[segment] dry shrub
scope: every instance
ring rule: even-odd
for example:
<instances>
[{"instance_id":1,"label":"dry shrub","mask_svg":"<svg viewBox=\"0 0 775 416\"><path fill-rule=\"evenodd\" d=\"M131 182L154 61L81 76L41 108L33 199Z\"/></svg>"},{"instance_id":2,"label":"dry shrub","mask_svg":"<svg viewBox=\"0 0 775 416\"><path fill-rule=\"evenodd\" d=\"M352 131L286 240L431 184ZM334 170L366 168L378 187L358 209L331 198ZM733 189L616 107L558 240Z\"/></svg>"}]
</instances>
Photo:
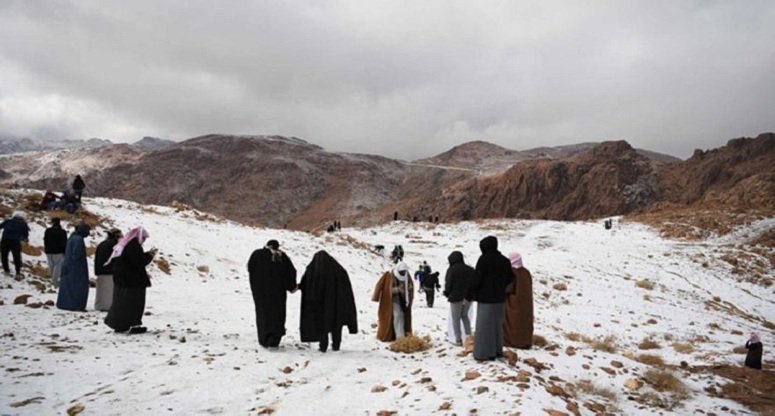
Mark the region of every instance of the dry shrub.
<instances>
[{"instance_id":1,"label":"dry shrub","mask_svg":"<svg viewBox=\"0 0 775 416\"><path fill-rule=\"evenodd\" d=\"M565 336L568 339L575 342L580 342L582 339L582 335L576 332L569 332L571 333L566 333Z\"/></svg>"},{"instance_id":2,"label":"dry shrub","mask_svg":"<svg viewBox=\"0 0 775 416\"><path fill-rule=\"evenodd\" d=\"M547 346L548 345L548 341L543 336L534 334L533 337L533 345L539 348L543 348Z\"/></svg>"},{"instance_id":3,"label":"dry shrub","mask_svg":"<svg viewBox=\"0 0 775 416\"><path fill-rule=\"evenodd\" d=\"M48 279L48 268L46 264L41 262L29 263L25 262L24 265L30 275L42 278Z\"/></svg>"},{"instance_id":4,"label":"dry shrub","mask_svg":"<svg viewBox=\"0 0 775 416\"><path fill-rule=\"evenodd\" d=\"M761 324L766 328L771 330L775 330L775 324L769 321L765 321Z\"/></svg>"},{"instance_id":5,"label":"dry shrub","mask_svg":"<svg viewBox=\"0 0 775 416\"><path fill-rule=\"evenodd\" d=\"M43 254L43 249L40 247L31 245L27 243L23 243L21 249L22 253L26 255L35 257L39 256Z\"/></svg>"},{"instance_id":6,"label":"dry shrub","mask_svg":"<svg viewBox=\"0 0 775 416\"><path fill-rule=\"evenodd\" d=\"M411 334L391 342L389 349L394 352L413 353L427 350L432 346L430 336L425 336L421 338Z\"/></svg>"},{"instance_id":7,"label":"dry shrub","mask_svg":"<svg viewBox=\"0 0 775 416\"><path fill-rule=\"evenodd\" d=\"M616 343L616 339L613 335L609 335L601 339L595 339L587 337L582 337L582 340L593 348L594 350L611 353L615 353L617 350Z\"/></svg>"},{"instance_id":8,"label":"dry shrub","mask_svg":"<svg viewBox=\"0 0 775 416\"><path fill-rule=\"evenodd\" d=\"M640 280L636 282L636 287L642 288L648 290L653 290L655 286L654 283L651 282L647 280Z\"/></svg>"},{"instance_id":9,"label":"dry shrub","mask_svg":"<svg viewBox=\"0 0 775 416\"><path fill-rule=\"evenodd\" d=\"M748 349L744 346L738 346L733 349L733 353L738 354L747 354Z\"/></svg>"},{"instance_id":10,"label":"dry shrub","mask_svg":"<svg viewBox=\"0 0 775 416\"><path fill-rule=\"evenodd\" d=\"M675 394L688 394L687 389L682 381L671 371L660 369L648 369L643 375L643 380L657 391L674 393Z\"/></svg>"},{"instance_id":11,"label":"dry shrub","mask_svg":"<svg viewBox=\"0 0 775 416\"><path fill-rule=\"evenodd\" d=\"M695 350L694 349L693 345L688 343L676 343L672 344L673 349L677 352L685 354L691 353Z\"/></svg>"},{"instance_id":12,"label":"dry shrub","mask_svg":"<svg viewBox=\"0 0 775 416\"><path fill-rule=\"evenodd\" d=\"M638 348L643 350L654 349L660 349L661 347L658 342L655 341L647 338L643 340L638 344Z\"/></svg>"},{"instance_id":13,"label":"dry shrub","mask_svg":"<svg viewBox=\"0 0 775 416\"><path fill-rule=\"evenodd\" d=\"M661 356L654 355L650 354L641 354L637 356L636 355L635 360L639 362L647 365L658 366L664 366L665 363Z\"/></svg>"},{"instance_id":14,"label":"dry shrub","mask_svg":"<svg viewBox=\"0 0 775 416\"><path fill-rule=\"evenodd\" d=\"M739 396L744 395L755 396L757 393L757 391L751 387L743 383L738 383L732 382L721 386L721 391L723 395L728 396Z\"/></svg>"},{"instance_id":15,"label":"dry shrub","mask_svg":"<svg viewBox=\"0 0 775 416\"><path fill-rule=\"evenodd\" d=\"M205 265L199 265L201 266L197 266L197 269L200 273L207 274L209 273L209 266Z\"/></svg>"},{"instance_id":16,"label":"dry shrub","mask_svg":"<svg viewBox=\"0 0 775 416\"><path fill-rule=\"evenodd\" d=\"M567 284L565 283L560 282L553 285L554 290L563 291L567 290Z\"/></svg>"},{"instance_id":17,"label":"dry shrub","mask_svg":"<svg viewBox=\"0 0 775 416\"><path fill-rule=\"evenodd\" d=\"M616 392L610 389L598 386L588 380L580 380L576 385L569 384L568 386L570 387L574 397L578 398L577 394L580 392L589 395L600 397L606 399L609 403L616 404L618 397Z\"/></svg>"},{"instance_id":18,"label":"dry shrub","mask_svg":"<svg viewBox=\"0 0 775 416\"><path fill-rule=\"evenodd\" d=\"M154 262L159 270L168 275L170 274L171 269L170 264L167 260L163 258L161 258L154 260Z\"/></svg>"}]
</instances>

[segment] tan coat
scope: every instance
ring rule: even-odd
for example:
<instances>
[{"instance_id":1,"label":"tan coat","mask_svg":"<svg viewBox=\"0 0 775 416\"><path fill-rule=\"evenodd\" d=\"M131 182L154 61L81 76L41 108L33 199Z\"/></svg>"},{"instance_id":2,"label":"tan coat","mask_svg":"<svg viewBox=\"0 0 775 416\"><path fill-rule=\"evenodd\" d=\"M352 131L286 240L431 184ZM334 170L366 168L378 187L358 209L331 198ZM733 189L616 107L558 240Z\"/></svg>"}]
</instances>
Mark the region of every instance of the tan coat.
<instances>
[{"instance_id":1,"label":"tan coat","mask_svg":"<svg viewBox=\"0 0 775 416\"><path fill-rule=\"evenodd\" d=\"M513 281L506 286L506 300L504 310L504 345L509 347L518 348L531 348L533 341L534 321L533 304L532 277L530 273L525 267L516 269L512 267Z\"/></svg>"},{"instance_id":2,"label":"tan coat","mask_svg":"<svg viewBox=\"0 0 775 416\"><path fill-rule=\"evenodd\" d=\"M377 338L384 342L390 342L395 340L395 333L393 327L393 295L392 291L393 277L392 272L389 271L384 273L376 285L372 297L372 301L379 302L378 311L378 321ZM405 316L405 332L408 334L412 332L411 317L411 310L414 295L413 284L411 277L407 276L409 295L409 304Z\"/></svg>"}]
</instances>

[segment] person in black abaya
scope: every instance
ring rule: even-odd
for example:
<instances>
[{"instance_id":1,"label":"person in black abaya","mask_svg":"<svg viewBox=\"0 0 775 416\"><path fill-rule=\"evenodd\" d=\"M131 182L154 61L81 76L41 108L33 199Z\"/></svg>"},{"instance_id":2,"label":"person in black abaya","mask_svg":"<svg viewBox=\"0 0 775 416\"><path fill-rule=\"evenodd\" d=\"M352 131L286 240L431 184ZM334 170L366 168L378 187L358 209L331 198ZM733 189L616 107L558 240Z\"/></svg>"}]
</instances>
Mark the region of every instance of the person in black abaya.
<instances>
[{"instance_id":1,"label":"person in black abaya","mask_svg":"<svg viewBox=\"0 0 775 416\"><path fill-rule=\"evenodd\" d=\"M314 255L299 283L299 288L302 292L301 301L300 333L302 342L319 342L319 348L320 352L327 352L329 333L331 333L331 347L335 352L340 349L343 326L347 326L350 334L358 333L356 308L351 284L347 271L331 256L326 251L322 250Z\"/></svg>"},{"instance_id":2,"label":"person in black abaya","mask_svg":"<svg viewBox=\"0 0 775 416\"><path fill-rule=\"evenodd\" d=\"M105 264L113 262L113 279L114 283L113 300L104 322L117 332L128 332L132 334L141 334L147 332L147 328L142 323L146 299L146 290L151 284L149 276L146 270L146 266L151 263L157 251L154 247L147 252L143 251L142 244L149 237L149 233L142 227L138 226L129 231L114 247L112 254Z\"/></svg>"},{"instance_id":3,"label":"person in black abaya","mask_svg":"<svg viewBox=\"0 0 775 416\"><path fill-rule=\"evenodd\" d=\"M248 270L251 290L255 306L256 322L259 344L263 347L275 351L285 333L287 291L293 293L297 290L296 277L296 271L291 260L284 252L280 250L278 240L269 240L264 248L258 249L253 252L248 262Z\"/></svg>"}]
</instances>

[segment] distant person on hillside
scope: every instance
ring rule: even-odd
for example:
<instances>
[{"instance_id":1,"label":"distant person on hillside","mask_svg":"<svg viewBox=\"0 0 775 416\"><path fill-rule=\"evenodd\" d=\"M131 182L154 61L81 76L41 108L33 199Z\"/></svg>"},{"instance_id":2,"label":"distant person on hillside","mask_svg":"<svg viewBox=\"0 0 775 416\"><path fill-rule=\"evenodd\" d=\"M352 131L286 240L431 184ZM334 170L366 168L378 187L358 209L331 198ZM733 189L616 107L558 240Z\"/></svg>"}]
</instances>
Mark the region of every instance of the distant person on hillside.
<instances>
[{"instance_id":1,"label":"distant person on hillside","mask_svg":"<svg viewBox=\"0 0 775 416\"><path fill-rule=\"evenodd\" d=\"M61 222L60 218L55 217L51 219L51 227L47 228L44 234L44 251L47 257L49 276L55 287L59 287L59 283L61 272L61 268L67 242L67 232L61 226Z\"/></svg>"},{"instance_id":2,"label":"distant person on hillside","mask_svg":"<svg viewBox=\"0 0 775 416\"><path fill-rule=\"evenodd\" d=\"M414 278L418 283L418 292L422 292L423 290L423 282L427 274L425 268L423 264L420 264L414 274Z\"/></svg>"},{"instance_id":3,"label":"distant person on hillside","mask_svg":"<svg viewBox=\"0 0 775 416\"><path fill-rule=\"evenodd\" d=\"M76 175L74 180L72 184L72 188L74 192L75 197L78 203L80 204L84 188L85 188L85 183L81 176L82 175Z\"/></svg>"},{"instance_id":4,"label":"distant person on hillside","mask_svg":"<svg viewBox=\"0 0 775 416\"><path fill-rule=\"evenodd\" d=\"M450 311L451 331L454 336L454 345L463 346L463 335L467 336L471 334L471 328L469 308L471 304L466 298L475 277L475 270L464 262L463 254L459 251L453 251L448 257L449 267L446 273L443 294L447 298L450 305Z\"/></svg>"},{"instance_id":5,"label":"distant person on hillside","mask_svg":"<svg viewBox=\"0 0 775 416\"><path fill-rule=\"evenodd\" d=\"M59 309L75 311L85 311L87 305L89 290L89 277L86 250L84 240L90 233L90 226L81 222L76 226L75 230L68 239L62 264L60 284L56 305Z\"/></svg>"},{"instance_id":6,"label":"distant person on hillside","mask_svg":"<svg viewBox=\"0 0 775 416\"><path fill-rule=\"evenodd\" d=\"M26 214L22 211L15 211L10 219L4 220L0 225L0 229L3 229L3 233L0 239L0 254L2 257L2 266L6 275L10 275L10 270L8 258L9 253L12 254L14 263L16 276L20 278L22 265L21 248L22 241L27 241L29 236L30 229L26 221Z\"/></svg>"},{"instance_id":7,"label":"distant person on hillside","mask_svg":"<svg viewBox=\"0 0 775 416\"><path fill-rule=\"evenodd\" d=\"M341 345L342 335L342 327L347 326L350 334L357 334L358 330L357 321L357 314L352 287L347 271L331 256L326 251L320 250L314 255L299 283L301 293L300 334L302 342L319 342L319 351L326 352L329 344L328 340L330 332L333 351L338 351Z\"/></svg>"},{"instance_id":8,"label":"distant person on hillside","mask_svg":"<svg viewBox=\"0 0 775 416\"><path fill-rule=\"evenodd\" d=\"M141 225L129 231L114 247L111 255L108 261L113 263L113 273L114 295L112 304L104 322L116 332L127 332L131 334L141 334L147 332L147 328L142 325L146 299L146 289L152 285L146 268L153 260L157 252L155 247L146 252L142 248L143 243L149 238L149 234Z\"/></svg>"},{"instance_id":9,"label":"distant person on hillside","mask_svg":"<svg viewBox=\"0 0 775 416\"><path fill-rule=\"evenodd\" d=\"M106 239L99 244L96 249L94 261L94 273L96 277L96 285L95 310L102 311L109 311L112 304L114 292L113 273L113 262L111 257L114 247L123 236L122 232L116 228L112 228L106 232Z\"/></svg>"},{"instance_id":10,"label":"distant person on hillside","mask_svg":"<svg viewBox=\"0 0 775 416\"><path fill-rule=\"evenodd\" d=\"M255 250L250 257L247 265L251 291L254 300L258 341L261 346L270 350L277 350L282 338L287 333L285 328L287 292L294 293L298 287L296 281L297 272L291 260L286 253L281 250L277 240L269 240L263 248Z\"/></svg>"},{"instance_id":11,"label":"distant person on hillside","mask_svg":"<svg viewBox=\"0 0 775 416\"><path fill-rule=\"evenodd\" d=\"M521 254L515 252L508 255L511 263L513 276L512 280L506 287L506 295L504 321L504 344L510 347L524 349L531 349L534 327L532 277L528 269L524 267Z\"/></svg>"},{"instance_id":12,"label":"distant person on hillside","mask_svg":"<svg viewBox=\"0 0 775 416\"><path fill-rule=\"evenodd\" d=\"M438 277L439 273L435 272L426 275L422 283L423 287L423 291L425 292L427 305L429 308L433 308L435 297L435 290L441 289ZM429 266L427 269L429 270Z\"/></svg>"},{"instance_id":13,"label":"distant person on hillside","mask_svg":"<svg viewBox=\"0 0 775 416\"><path fill-rule=\"evenodd\" d=\"M498 240L493 236L488 236L480 241L480 247L482 254L479 258L475 270L475 277L471 289L471 298L478 302L477 309L474 350L474 358L479 361L492 360L503 355L503 328L505 293L506 285L511 282L513 278L510 261L497 250Z\"/></svg>"},{"instance_id":14,"label":"distant person on hillside","mask_svg":"<svg viewBox=\"0 0 775 416\"><path fill-rule=\"evenodd\" d=\"M403 262L399 262L392 270L384 273L376 284L371 301L379 302L378 311L378 320L377 339L386 342L390 342L403 337L412 332L412 322L413 284L409 274L409 266Z\"/></svg>"},{"instance_id":15,"label":"distant person on hillside","mask_svg":"<svg viewBox=\"0 0 775 416\"><path fill-rule=\"evenodd\" d=\"M759 333L753 332L750 337L745 346L748 351L746 357L745 362L745 366L750 368L762 370L762 365L763 345L760 338Z\"/></svg>"},{"instance_id":16,"label":"distant person on hillside","mask_svg":"<svg viewBox=\"0 0 775 416\"><path fill-rule=\"evenodd\" d=\"M394 264L396 264L404 259L404 251L402 246L400 245L396 245L393 250L391 254L391 257Z\"/></svg>"}]
</instances>

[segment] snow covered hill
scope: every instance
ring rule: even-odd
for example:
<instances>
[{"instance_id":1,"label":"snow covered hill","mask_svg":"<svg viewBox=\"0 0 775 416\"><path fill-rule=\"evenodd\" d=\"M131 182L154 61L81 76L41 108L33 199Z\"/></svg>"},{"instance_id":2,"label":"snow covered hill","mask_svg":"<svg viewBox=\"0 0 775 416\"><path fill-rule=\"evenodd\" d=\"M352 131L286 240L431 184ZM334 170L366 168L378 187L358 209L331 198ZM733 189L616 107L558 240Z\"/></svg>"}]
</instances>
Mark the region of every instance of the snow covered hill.
<instances>
[{"instance_id":1,"label":"snow covered hill","mask_svg":"<svg viewBox=\"0 0 775 416\"><path fill-rule=\"evenodd\" d=\"M697 244L667 240L645 225L620 222L611 231L593 222L491 221L438 224L396 222L384 226L319 235L283 230L252 228L187 209L140 205L118 199L84 199L89 211L100 216L100 226L86 244L96 247L107 227L145 226L151 234L145 248L156 247L161 251L151 269L154 285L149 289L144 322L150 333L139 335L116 334L101 322L105 313L93 311L93 288L87 312L66 312L45 304L57 300L53 287L30 271L23 282L1 276L0 367L0 414L261 414L298 415L479 414L483 415L596 414L749 414L746 408L717 394L728 381L696 369L710 364L742 366L744 356L732 351L744 344L751 330L760 332L766 347L775 341L773 288L734 281L720 247L729 241L707 241ZM449 252L460 249L469 264L477 262L479 240L488 235L498 236L501 252L520 251L534 277L537 345L530 351L515 350L519 359L480 363L447 341L446 324L448 305L442 296L431 309L419 295L412 313L416 335L431 337L431 349L413 354L394 353L375 338L377 305L369 300L379 275L391 266L388 260L370 251L376 245L403 245L411 268L425 260L444 276ZM320 353L315 346L299 342L299 294L289 295L287 329L280 351L272 352L258 347L246 265L250 253L270 239L278 239L301 274L316 251L325 249L348 270L355 291L360 333L343 335L342 351ZM30 246L42 247L45 218L32 214ZM25 255L25 264L34 271L46 264L44 255ZM13 303L21 295L30 295L25 305Z\"/></svg>"}]
</instances>

